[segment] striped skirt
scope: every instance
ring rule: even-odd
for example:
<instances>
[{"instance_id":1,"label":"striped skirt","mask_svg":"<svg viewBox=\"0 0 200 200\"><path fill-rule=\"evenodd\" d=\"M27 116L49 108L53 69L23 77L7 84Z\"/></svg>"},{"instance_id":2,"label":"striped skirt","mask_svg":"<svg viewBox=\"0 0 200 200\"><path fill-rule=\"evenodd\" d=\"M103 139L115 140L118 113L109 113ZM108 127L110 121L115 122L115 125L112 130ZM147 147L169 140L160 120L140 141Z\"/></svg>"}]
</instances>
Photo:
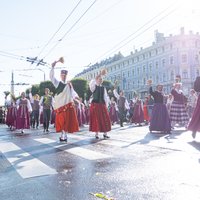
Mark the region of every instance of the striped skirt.
<instances>
[{"instance_id":1,"label":"striped skirt","mask_svg":"<svg viewBox=\"0 0 200 200\"><path fill-rule=\"evenodd\" d=\"M195 131L200 131L200 94L198 97L197 104L193 113L193 115L188 127L188 130L194 131L197 132Z\"/></svg>"},{"instance_id":2,"label":"striped skirt","mask_svg":"<svg viewBox=\"0 0 200 200\"><path fill-rule=\"evenodd\" d=\"M170 132L171 130L171 124L169 116L166 105L161 103L155 103L152 110L152 115L150 121L150 128L149 126L150 131L163 131Z\"/></svg>"},{"instance_id":3,"label":"striped skirt","mask_svg":"<svg viewBox=\"0 0 200 200\"><path fill-rule=\"evenodd\" d=\"M182 103L178 103L180 102L173 101L172 105L171 103L170 116L171 122L176 124L176 123L184 125L187 125L189 121L189 117L187 112L186 110L186 106Z\"/></svg>"}]
</instances>

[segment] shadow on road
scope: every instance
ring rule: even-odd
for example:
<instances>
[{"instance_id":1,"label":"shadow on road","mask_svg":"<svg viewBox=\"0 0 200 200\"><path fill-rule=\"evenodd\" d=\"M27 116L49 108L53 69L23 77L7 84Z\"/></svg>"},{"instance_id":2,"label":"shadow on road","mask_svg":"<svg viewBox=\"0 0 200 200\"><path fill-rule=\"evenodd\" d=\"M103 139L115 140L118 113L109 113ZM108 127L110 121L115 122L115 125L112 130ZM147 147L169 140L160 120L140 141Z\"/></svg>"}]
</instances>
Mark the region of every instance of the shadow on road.
<instances>
[{"instance_id":1,"label":"shadow on road","mask_svg":"<svg viewBox=\"0 0 200 200\"><path fill-rule=\"evenodd\" d=\"M128 145L123 146L122 148L126 148L132 145L137 144L147 144L151 142L153 140L158 140L162 137L166 135L165 134L155 133L150 133L150 132L146 134L144 138L133 142Z\"/></svg>"},{"instance_id":2,"label":"shadow on road","mask_svg":"<svg viewBox=\"0 0 200 200\"><path fill-rule=\"evenodd\" d=\"M200 151L200 142L192 141L193 142L188 142L188 144L189 144L195 148L196 149Z\"/></svg>"}]
</instances>

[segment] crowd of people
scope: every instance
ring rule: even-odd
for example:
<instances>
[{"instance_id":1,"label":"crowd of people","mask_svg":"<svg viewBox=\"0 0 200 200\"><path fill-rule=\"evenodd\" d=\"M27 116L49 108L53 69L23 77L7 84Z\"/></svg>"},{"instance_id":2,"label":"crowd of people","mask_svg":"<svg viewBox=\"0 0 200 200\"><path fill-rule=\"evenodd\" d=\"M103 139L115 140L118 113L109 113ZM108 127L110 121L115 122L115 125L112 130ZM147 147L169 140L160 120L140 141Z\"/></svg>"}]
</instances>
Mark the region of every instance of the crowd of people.
<instances>
[{"instance_id":1,"label":"crowd of people","mask_svg":"<svg viewBox=\"0 0 200 200\"><path fill-rule=\"evenodd\" d=\"M24 129L38 129L42 123L44 133L49 133L49 127L50 123L54 125L56 132L61 133L59 140L62 141L67 142L67 133L71 133L78 132L80 127L85 125L89 125L89 131L94 132L96 139L99 139L99 132L103 132L103 139L109 139L108 133L114 124L119 124L119 126L123 127L125 122L129 124L139 125L137 126L149 125L149 129L151 133L158 132L165 134L171 134L171 131L178 125L185 127L187 130L191 130L193 138L197 137L195 132L200 131L200 77L197 77L194 83L194 88L191 89L190 95L186 97L181 89L182 85L180 81L176 81L173 86L170 94L165 95L163 91L163 86L159 84L154 88L152 86L152 81L148 80L147 84L149 88L149 95L143 100L136 96L132 99L128 101L123 92L118 90L117 84L114 85L113 96L109 96L105 87L102 85L104 76L107 71L103 70L96 76L96 78L90 81L89 85L92 95L88 101L84 100L78 96L71 83L66 81L68 72L65 70L61 70L60 81L57 80L54 75L54 68L58 61L55 61L50 72L50 79L55 87L56 91L54 96L51 95L49 88L45 88L44 96L40 97L37 93L33 97L31 89L27 97L22 91L20 99L16 100L11 94L11 100L7 100L7 95L5 98L5 104L7 108L6 123L12 131L17 129L21 130L22 135L24 133Z\"/></svg>"}]
</instances>

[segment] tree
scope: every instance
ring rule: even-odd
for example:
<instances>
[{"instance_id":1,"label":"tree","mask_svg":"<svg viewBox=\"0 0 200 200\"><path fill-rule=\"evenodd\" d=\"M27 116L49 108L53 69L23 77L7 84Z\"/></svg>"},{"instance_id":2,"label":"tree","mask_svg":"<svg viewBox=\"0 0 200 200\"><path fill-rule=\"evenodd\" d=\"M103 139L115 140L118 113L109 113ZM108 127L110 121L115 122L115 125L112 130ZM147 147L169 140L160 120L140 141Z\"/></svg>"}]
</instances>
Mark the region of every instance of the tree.
<instances>
[{"instance_id":1,"label":"tree","mask_svg":"<svg viewBox=\"0 0 200 200\"><path fill-rule=\"evenodd\" d=\"M26 89L26 94L28 94L30 89L31 89L31 92L33 96L36 94L40 94L40 89L39 84L37 84L33 85L31 86L33 87Z\"/></svg>"},{"instance_id":2,"label":"tree","mask_svg":"<svg viewBox=\"0 0 200 200\"><path fill-rule=\"evenodd\" d=\"M112 90L113 90L114 86L113 85L110 81L106 80L104 80L102 84L106 89L107 91Z\"/></svg>"},{"instance_id":3,"label":"tree","mask_svg":"<svg viewBox=\"0 0 200 200\"><path fill-rule=\"evenodd\" d=\"M55 94L55 88L52 82L50 81L43 81L45 82L41 82L39 85L39 95L42 96L44 95L45 88L49 88L50 92L53 92L51 93Z\"/></svg>"},{"instance_id":4,"label":"tree","mask_svg":"<svg viewBox=\"0 0 200 200\"><path fill-rule=\"evenodd\" d=\"M80 78L74 78L76 79L72 79L71 82L73 86L75 91L76 91L78 95L84 99L85 99L87 93L88 87L88 85L87 80Z\"/></svg>"}]
</instances>

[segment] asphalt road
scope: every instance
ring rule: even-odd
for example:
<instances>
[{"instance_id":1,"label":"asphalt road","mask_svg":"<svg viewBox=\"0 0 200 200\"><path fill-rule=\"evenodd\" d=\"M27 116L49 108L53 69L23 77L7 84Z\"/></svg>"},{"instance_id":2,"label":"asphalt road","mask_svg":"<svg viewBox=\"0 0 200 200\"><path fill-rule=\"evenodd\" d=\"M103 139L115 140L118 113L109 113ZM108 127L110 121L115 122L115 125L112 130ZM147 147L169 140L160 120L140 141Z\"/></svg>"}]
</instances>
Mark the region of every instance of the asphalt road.
<instances>
[{"instance_id":1,"label":"asphalt road","mask_svg":"<svg viewBox=\"0 0 200 200\"><path fill-rule=\"evenodd\" d=\"M52 126L50 134L43 134L42 129L36 130L27 130L24 135L20 135L19 131L10 132L5 125L0 125L0 200L92 200L99 199L89 193L101 193L108 197L112 197L116 200L152 200L156 199L163 200L200 200L200 132L195 140L193 140L190 132L184 130L184 128L176 128L171 135L163 135L158 133L150 134L147 126L137 127L133 125L126 125L122 129L118 125L114 125L110 134L110 139L104 140L101 134L99 140L94 138L94 134L88 131L88 127L81 128L80 132L68 135L68 143L60 143L58 140L59 135L55 133Z\"/></svg>"}]
</instances>

